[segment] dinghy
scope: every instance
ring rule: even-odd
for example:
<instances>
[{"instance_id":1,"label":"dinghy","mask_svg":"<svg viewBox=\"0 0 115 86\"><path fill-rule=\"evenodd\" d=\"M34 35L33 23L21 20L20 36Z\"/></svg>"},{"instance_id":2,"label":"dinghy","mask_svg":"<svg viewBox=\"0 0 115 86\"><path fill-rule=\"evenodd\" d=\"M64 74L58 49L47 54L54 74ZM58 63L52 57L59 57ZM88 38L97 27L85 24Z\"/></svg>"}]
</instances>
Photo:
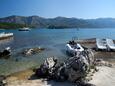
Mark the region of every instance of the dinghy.
<instances>
[{"instance_id":1,"label":"dinghy","mask_svg":"<svg viewBox=\"0 0 115 86\"><path fill-rule=\"evenodd\" d=\"M73 41L68 41L70 42L66 44L67 52L72 55L77 55L77 53L84 51L84 48L79 44Z\"/></svg>"}]
</instances>

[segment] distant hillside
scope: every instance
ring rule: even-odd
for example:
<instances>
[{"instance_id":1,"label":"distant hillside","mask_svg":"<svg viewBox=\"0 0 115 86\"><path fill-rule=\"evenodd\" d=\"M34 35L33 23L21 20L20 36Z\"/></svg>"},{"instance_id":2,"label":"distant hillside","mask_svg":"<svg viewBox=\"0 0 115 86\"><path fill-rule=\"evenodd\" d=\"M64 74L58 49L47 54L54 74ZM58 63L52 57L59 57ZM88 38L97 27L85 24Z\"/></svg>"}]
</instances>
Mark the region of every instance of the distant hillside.
<instances>
[{"instance_id":1,"label":"distant hillside","mask_svg":"<svg viewBox=\"0 0 115 86\"><path fill-rule=\"evenodd\" d=\"M8 16L10 17L0 18L0 23L5 23L3 22L8 23L12 23L24 25L33 27L42 28L115 28L115 19L113 18L107 18L91 19L86 19L70 18L63 17L49 18L45 18L37 16L28 16L30 17L22 16Z\"/></svg>"},{"instance_id":2,"label":"distant hillside","mask_svg":"<svg viewBox=\"0 0 115 86\"><path fill-rule=\"evenodd\" d=\"M0 29L14 29L26 27L24 26L26 25L12 23L0 23Z\"/></svg>"}]
</instances>

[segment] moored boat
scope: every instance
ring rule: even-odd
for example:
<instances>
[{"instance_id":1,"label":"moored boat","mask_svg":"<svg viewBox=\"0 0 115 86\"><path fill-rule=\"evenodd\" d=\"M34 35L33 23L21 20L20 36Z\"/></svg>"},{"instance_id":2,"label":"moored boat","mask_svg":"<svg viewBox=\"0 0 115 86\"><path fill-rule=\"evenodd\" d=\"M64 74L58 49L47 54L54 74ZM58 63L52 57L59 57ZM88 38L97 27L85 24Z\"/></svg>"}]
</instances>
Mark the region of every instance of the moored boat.
<instances>
[{"instance_id":1,"label":"moored boat","mask_svg":"<svg viewBox=\"0 0 115 86\"><path fill-rule=\"evenodd\" d=\"M25 28L20 28L19 31L29 31L31 29L27 27L23 27Z\"/></svg>"},{"instance_id":2,"label":"moored boat","mask_svg":"<svg viewBox=\"0 0 115 86\"><path fill-rule=\"evenodd\" d=\"M8 38L13 36L13 33L7 33L4 32L0 33L0 39L3 39Z\"/></svg>"},{"instance_id":3,"label":"moored boat","mask_svg":"<svg viewBox=\"0 0 115 86\"><path fill-rule=\"evenodd\" d=\"M84 51L84 49L80 44L75 42L76 41L68 41L70 42L66 44L67 52L72 55L77 55L77 53Z\"/></svg>"}]
</instances>

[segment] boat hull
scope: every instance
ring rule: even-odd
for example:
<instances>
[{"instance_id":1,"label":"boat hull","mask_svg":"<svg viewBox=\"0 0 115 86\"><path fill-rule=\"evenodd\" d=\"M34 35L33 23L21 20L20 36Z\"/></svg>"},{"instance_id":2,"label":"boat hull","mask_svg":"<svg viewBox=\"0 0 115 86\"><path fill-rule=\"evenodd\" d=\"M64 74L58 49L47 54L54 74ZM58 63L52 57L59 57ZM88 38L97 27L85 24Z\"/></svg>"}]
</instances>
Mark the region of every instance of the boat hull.
<instances>
[{"instance_id":1,"label":"boat hull","mask_svg":"<svg viewBox=\"0 0 115 86\"><path fill-rule=\"evenodd\" d=\"M31 31L29 30L23 30L19 29L19 31Z\"/></svg>"},{"instance_id":2,"label":"boat hull","mask_svg":"<svg viewBox=\"0 0 115 86\"><path fill-rule=\"evenodd\" d=\"M13 33L1 33L0 36L0 40L6 39L12 37L13 37Z\"/></svg>"},{"instance_id":3,"label":"boat hull","mask_svg":"<svg viewBox=\"0 0 115 86\"><path fill-rule=\"evenodd\" d=\"M68 54L74 56L78 54L83 51L84 51L84 48L79 44L73 45L77 47L73 47L69 44L66 44L66 49L68 50L66 50Z\"/></svg>"}]
</instances>

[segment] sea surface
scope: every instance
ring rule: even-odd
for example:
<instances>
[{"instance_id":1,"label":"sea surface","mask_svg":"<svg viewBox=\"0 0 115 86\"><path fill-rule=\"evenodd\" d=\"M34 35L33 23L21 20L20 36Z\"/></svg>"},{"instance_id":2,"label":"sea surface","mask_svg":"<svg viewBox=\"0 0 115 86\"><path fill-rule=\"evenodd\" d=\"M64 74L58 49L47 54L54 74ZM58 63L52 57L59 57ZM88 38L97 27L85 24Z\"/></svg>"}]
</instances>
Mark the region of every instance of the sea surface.
<instances>
[{"instance_id":1,"label":"sea surface","mask_svg":"<svg viewBox=\"0 0 115 86\"><path fill-rule=\"evenodd\" d=\"M0 75L6 75L19 71L24 70L28 68L35 67L39 66L45 59L46 58L51 56L55 56L56 57L61 61L66 60L64 59L68 58L68 57L65 52L65 44L70 40L74 38L78 39L101 38L108 38L115 39L115 28L83 28L75 29L77 28L63 29L45 29L41 28L41 29L36 28L29 31L25 31L11 30L0 30L0 34L2 32L10 32L14 33L14 37L13 37L9 39L4 40L0 40L0 48L1 52L4 48L9 47L11 47L12 52L12 56L10 58L6 59L2 58L1 60L0 58ZM46 48L45 51L41 52L41 53L26 57L21 55L22 50L27 49L25 48L40 47Z\"/></svg>"}]
</instances>

